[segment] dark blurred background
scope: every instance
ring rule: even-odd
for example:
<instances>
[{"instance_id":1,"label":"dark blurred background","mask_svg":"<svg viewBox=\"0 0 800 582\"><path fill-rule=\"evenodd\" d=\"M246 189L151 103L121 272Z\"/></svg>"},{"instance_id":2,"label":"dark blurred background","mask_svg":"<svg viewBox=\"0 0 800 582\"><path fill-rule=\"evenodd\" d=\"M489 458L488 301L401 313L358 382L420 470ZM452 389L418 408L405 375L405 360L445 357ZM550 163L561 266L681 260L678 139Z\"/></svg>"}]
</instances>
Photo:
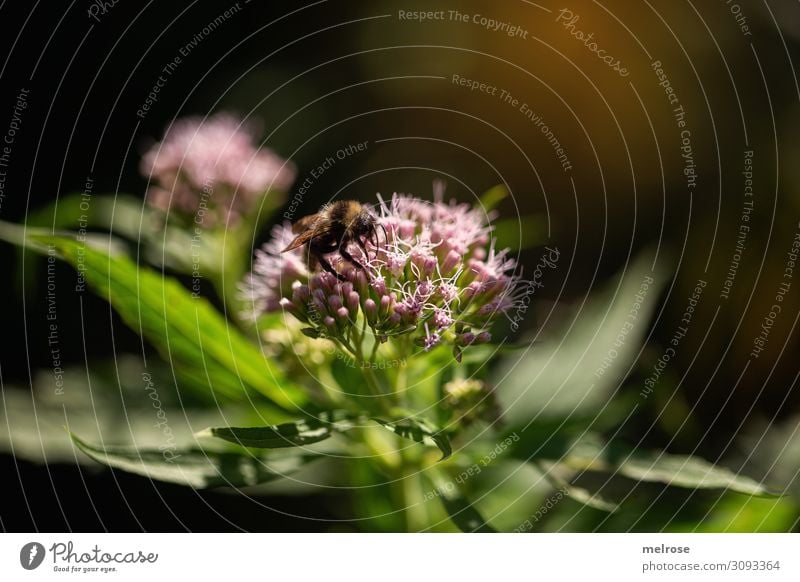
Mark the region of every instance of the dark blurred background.
<instances>
[{"instance_id":1,"label":"dark blurred background","mask_svg":"<svg viewBox=\"0 0 800 582\"><path fill-rule=\"evenodd\" d=\"M310 213L333 195L373 200L376 193L409 192L428 198L433 178L445 178L450 195L467 201L501 182L514 194L499 207L503 218L540 214L546 220L546 239L569 258L569 267L551 271L544 293L561 301L580 298L627 265L639 250L653 246L675 277L665 292L650 337L624 389L637 392L676 331L698 279L707 283L687 333L660 380L665 388L646 400L626 432L646 444L716 458L729 450L732 437L755 422L780 422L798 413L797 366L800 283L784 277L788 252L800 227L798 150L800 6L792 0L740 4L738 12L725 2L569 2L572 20L551 2L499 2L339 1L317 2L226 2L74 3L67 8L19 3L0 6L0 133L7 131L20 90L30 91L8 164L0 220L19 222L60 195L83 190L88 175L96 192L142 195L146 183L138 171L139 155L175 117L230 109L259 122L267 145L298 164L297 188L315 167L347 145L368 141L367 150L337 162L307 192L297 213ZM182 529L316 530L332 525L295 516L327 520L342 517L337 497L258 498L220 493L199 493L67 465L41 466L3 456L0 526L7 530ZM44 287L19 288L17 254L9 245L0 246L6 281L2 289L2 383L25 387L35 370L49 367ZM86 295L82 314L71 297L58 298L62 336L80 338L81 316L87 322L85 347L76 341L64 346L65 362L84 365L86 352L95 360L141 349L139 339L116 320L102 300ZM749 357L781 282L791 283L759 358ZM137 115L162 69L185 52L148 112ZM629 71L620 76L570 32L582 31ZM721 297L743 224L749 227L728 298ZM679 128L670 101L654 68L661 68L685 113L686 128ZM445 20L417 22L400 18L399 11L445 10ZM520 27L515 37L471 21L475 14ZM494 95L453 83L453 74L498 88ZM753 197L745 197L745 151L752 153ZM553 132L551 139L519 109L525 102ZM681 130L690 131L691 160L683 156ZM571 168L559 162L552 139L558 139ZM449 9L471 15L468 23L449 19ZM697 172L693 188L687 184L687 163ZM746 223L742 218L745 200L754 201ZM536 248L522 254L523 263L535 260ZM230 15L205 31L227 9ZM502 89L518 103L501 99Z\"/></svg>"}]
</instances>

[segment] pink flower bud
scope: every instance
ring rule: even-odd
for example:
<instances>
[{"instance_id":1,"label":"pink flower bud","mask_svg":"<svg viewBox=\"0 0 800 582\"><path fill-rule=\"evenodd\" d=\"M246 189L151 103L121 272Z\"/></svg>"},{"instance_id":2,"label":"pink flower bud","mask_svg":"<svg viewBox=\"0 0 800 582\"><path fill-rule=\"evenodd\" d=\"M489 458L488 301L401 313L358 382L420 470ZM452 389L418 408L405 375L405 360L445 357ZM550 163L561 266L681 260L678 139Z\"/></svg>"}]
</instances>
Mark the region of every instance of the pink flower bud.
<instances>
[{"instance_id":1,"label":"pink flower bud","mask_svg":"<svg viewBox=\"0 0 800 582\"><path fill-rule=\"evenodd\" d=\"M335 311L342 307L343 303L341 297L337 295L332 295L327 298L331 311Z\"/></svg>"},{"instance_id":2,"label":"pink flower bud","mask_svg":"<svg viewBox=\"0 0 800 582\"><path fill-rule=\"evenodd\" d=\"M374 300L370 298L364 302L364 313L367 319L370 324L374 324L377 318L377 305Z\"/></svg>"},{"instance_id":3,"label":"pink flower bud","mask_svg":"<svg viewBox=\"0 0 800 582\"><path fill-rule=\"evenodd\" d=\"M457 267L461 260L461 256L453 250L450 250L444 260L442 264L441 269L442 273L449 274Z\"/></svg>"},{"instance_id":4,"label":"pink flower bud","mask_svg":"<svg viewBox=\"0 0 800 582\"><path fill-rule=\"evenodd\" d=\"M383 295L380 299L380 314L383 318L388 314L390 307L392 303L392 298L388 295Z\"/></svg>"},{"instance_id":5,"label":"pink flower bud","mask_svg":"<svg viewBox=\"0 0 800 582\"><path fill-rule=\"evenodd\" d=\"M472 345L475 341L476 336L472 333L469 332L462 334L457 337L457 344L463 346L467 346Z\"/></svg>"},{"instance_id":6,"label":"pink flower bud","mask_svg":"<svg viewBox=\"0 0 800 582\"><path fill-rule=\"evenodd\" d=\"M346 295L347 299L347 307L350 312L354 314L358 312L360 304L360 297L357 292L351 291Z\"/></svg>"},{"instance_id":7,"label":"pink flower bud","mask_svg":"<svg viewBox=\"0 0 800 582\"><path fill-rule=\"evenodd\" d=\"M416 229L416 224L409 220L401 222L399 229L399 236L405 239L410 239L414 236Z\"/></svg>"},{"instance_id":8,"label":"pink flower bud","mask_svg":"<svg viewBox=\"0 0 800 582\"><path fill-rule=\"evenodd\" d=\"M381 279L377 279L372 282L372 287L378 295L386 295L387 291L385 280Z\"/></svg>"}]
</instances>

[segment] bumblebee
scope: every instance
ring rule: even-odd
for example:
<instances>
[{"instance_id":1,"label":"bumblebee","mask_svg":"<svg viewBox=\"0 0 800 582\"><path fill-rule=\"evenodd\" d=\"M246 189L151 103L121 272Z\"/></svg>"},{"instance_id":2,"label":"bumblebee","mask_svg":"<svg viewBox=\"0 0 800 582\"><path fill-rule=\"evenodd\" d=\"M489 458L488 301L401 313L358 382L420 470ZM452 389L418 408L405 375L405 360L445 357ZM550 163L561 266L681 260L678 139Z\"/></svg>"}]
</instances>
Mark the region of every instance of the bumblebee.
<instances>
[{"instance_id":1,"label":"bumblebee","mask_svg":"<svg viewBox=\"0 0 800 582\"><path fill-rule=\"evenodd\" d=\"M347 246L351 243L355 243L368 255L365 242L370 240L377 249L378 245L377 229L379 225L376 217L368 208L357 201L347 200L325 204L318 213L303 217L293 224L292 231L296 236L282 252L290 251L305 245L307 246L307 261L309 269L314 270L318 264L326 271L332 274L342 281L347 279L333 268L326 256L337 252L344 259L363 271L365 267L349 253Z\"/></svg>"}]
</instances>

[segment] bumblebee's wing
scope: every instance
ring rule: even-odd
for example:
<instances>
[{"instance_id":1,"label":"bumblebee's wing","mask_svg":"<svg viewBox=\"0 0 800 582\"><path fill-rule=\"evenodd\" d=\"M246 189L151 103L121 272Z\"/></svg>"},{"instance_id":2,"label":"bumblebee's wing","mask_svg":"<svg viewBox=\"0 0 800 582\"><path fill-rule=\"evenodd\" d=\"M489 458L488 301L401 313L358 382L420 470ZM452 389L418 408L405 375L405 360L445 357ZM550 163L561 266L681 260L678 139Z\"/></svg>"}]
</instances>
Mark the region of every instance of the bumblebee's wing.
<instances>
[{"instance_id":1,"label":"bumblebee's wing","mask_svg":"<svg viewBox=\"0 0 800 582\"><path fill-rule=\"evenodd\" d=\"M301 218L292 225L292 232L296 235L301 233L311 228L320 215L318 214L313 214Z\"/></svg>"},{"instance_id":2,"label":"bumblebee's wing","mask_svg":"<svg viewBox=\"0 0 800 582\"><path fill-rule=\"evenodd\" d=\"M292 225L292 232L297 235L287 247L281 252L286 252L300 247L308 242L314 237L320 235L314 228L314 224L319 217L319 213L312 215L306 216L300 219Z\"/></svg>"}]
</instances>

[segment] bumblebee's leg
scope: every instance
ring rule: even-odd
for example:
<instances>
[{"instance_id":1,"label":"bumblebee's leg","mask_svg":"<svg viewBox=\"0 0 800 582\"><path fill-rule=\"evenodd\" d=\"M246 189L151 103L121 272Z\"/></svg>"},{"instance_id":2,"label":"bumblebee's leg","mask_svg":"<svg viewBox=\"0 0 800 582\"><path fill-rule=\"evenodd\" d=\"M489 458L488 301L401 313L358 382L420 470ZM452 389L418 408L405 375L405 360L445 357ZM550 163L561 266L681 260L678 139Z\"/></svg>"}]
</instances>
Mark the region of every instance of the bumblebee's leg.
<instances>
[{"instance_id":1,"label":"bumblebee's leg","mask_svg":"<svg viewBox=\"0 0 800 582\"><path fill-rule=\"evenodd\" d=\"M361 238L357 238L356 241L358 245L362 250L364 252L364 256L369 260L369 253L364 242ZM377 252L377 246L376 248L376 254Z\"/></svg>"},{"instance_id":2,"label":"bumblebee's leg","mask_svg":"<svg viewBox=\"0 0 800 582\"><path fill-rule=\"evenodd\" d=\"M336 251L339 245L335 242L324 244L319 244L323 241L315 242L309 245L309 251L315 258L315 259L324 270L335 276L341 281L346 281L346 278L336 271L324 255Z\"/></svg>"},{"instance_id":3,"label":"bumblebee's leg","mask_svg":"<svg viewBox=\"0 0 800 582\"><path fill-rule=\"evenodd\" d=\"M351 255L346 249L344 245L339 248L339 252L342 257L351 263L355 266L365 272L364 266Z\"/></svg>"},{"instance_id":4,"label":"bumblebee's leg","mask_svg":"<svg viewBox=\"0 0 800 582\"><path fill-rule=\"evenodd\" d=\"M345 277L335 270L325 257L319 254L316 258L323 269L333 275L342 282L346 282L347 280Z\"/></svg>"}]
</instances>

